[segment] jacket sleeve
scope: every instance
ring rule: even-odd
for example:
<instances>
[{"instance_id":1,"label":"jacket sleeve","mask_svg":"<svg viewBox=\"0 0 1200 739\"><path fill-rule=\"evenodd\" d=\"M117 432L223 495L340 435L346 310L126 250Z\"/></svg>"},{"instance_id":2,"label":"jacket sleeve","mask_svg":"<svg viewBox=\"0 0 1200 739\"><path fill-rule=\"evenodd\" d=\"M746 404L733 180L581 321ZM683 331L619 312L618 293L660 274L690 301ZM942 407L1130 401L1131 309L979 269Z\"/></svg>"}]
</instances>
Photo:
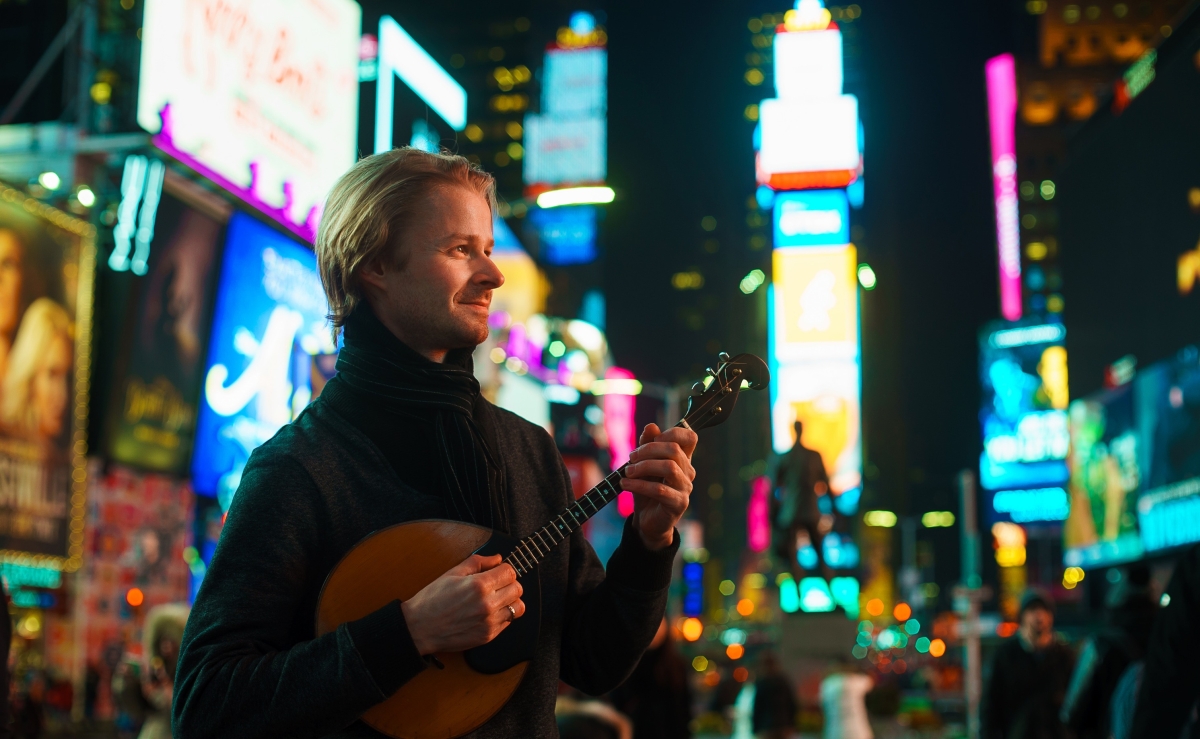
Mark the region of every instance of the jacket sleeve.
<instances>
[{"instance_id":1,"label":"jacket sleeve","mask_svg":"<svg viewBox=\"0 0 1200 739\"><path fill-rule=\"evenodd\" d=\"M186 625L177 671L172 720L174 736L181 739L245 739L286 736L299 738L323 736L351 724L368 708L382 701L421 670L425 663L411 642L398 601L320 637L311 638L314 615L304 601L304 594L323 573L314 572L314 553L320 552L320 521L330 513L323 510L314 482L292 459L264 456L257 450L246 467L218 545Z\"/></svg>"},{"instance_id":2,"label":"jacket sleeve","mask_svg":"<svg viewBox=\"0 0 1200 739\"><path fill-rule=\"evenodd\" d=\"M1154 739L1179 736L1200 696L1200 673L1194 667L1200 660L1200 641L1195 638L1196 623L1200 623L1200 546L1188 550L1179 560L1166 592L1170 601L1159 612L1152 630L1130 736L1134 739Z\"/></svg>"},{"instance_id":3,"label":"jacket sleeve","mask_svg":"<svg viewBox=\"0 0 1200 739\"><path fill-rule=\"evenodd\" d=\"M607 572L580 530L573 533L570 540L569 569L561 648L560 677L566 683L590 695L601 695L617 687L632 674L664 616L673 563L680 541L677 530L671 545L659 551L649 551L627 519L621 542L608 562ZM564 465L562 469L566 489L570 490L569 477Z\"/></svg>"}]
</instances>

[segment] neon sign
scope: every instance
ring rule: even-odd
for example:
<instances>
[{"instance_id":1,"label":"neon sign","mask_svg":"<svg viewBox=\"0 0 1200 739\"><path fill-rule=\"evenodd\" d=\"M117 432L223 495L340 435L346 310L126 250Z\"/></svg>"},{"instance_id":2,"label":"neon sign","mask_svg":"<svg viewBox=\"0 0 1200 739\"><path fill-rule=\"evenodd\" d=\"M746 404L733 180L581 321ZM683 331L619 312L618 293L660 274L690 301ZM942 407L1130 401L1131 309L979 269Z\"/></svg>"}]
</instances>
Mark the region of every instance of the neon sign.
<instances>
[{"instance_id":1,"label":"neon sign","mask_svg":"<svg viewBox=\"0 0 1200 739\"><path fill-rule=\"evenodd\" d=\"M376 95L375 153L385 152L393 148L394 76L398 78L417 94L426 104L455 130L460 131L466 128L467 95L463 87L457 82L388 14L380 18L378 56L378 71Z\"/></svg>"},{"instance_id":2,"label":"neon sign","mask_svg":"<svg viewBox=\"0 0 1200 739\"><path fill-rule=\"evenodd\" d=\"M1017 195L1017 167L1015 147L1015 123L1017 96L1014 60L1012 54L1004 54L988 60L985 70L986 75L998 251L1001 312L1008 321L1018 320L1022 315L1018 200Z\"/></svg>"},{"instance_id":3,"label":"neon sign","mask_svg":"<svg viewBox=\"0 0 1200 739\"><path fill-rule=\"evenodd\" d=\"M336 180L356 159L359 52L362 10L353 0L315 0L298 5L287 0L244 0L235 4L218 0L147 0L144 9L137 114L138 124L151 133L154 145L277 221L304 240L313 240L325 195Z\"/></svg>"},{"instance_id":4,"label":"neon sign","mask_svg":"<svg viewBox=\"0 0 1200 739\"><path fill-rule=\"evenodd\" d=\"M775 247L826 245L840 245L849 242L849 202L844 190L790 192L781 194L774 199Z\"/></svg>"}]
</instances>

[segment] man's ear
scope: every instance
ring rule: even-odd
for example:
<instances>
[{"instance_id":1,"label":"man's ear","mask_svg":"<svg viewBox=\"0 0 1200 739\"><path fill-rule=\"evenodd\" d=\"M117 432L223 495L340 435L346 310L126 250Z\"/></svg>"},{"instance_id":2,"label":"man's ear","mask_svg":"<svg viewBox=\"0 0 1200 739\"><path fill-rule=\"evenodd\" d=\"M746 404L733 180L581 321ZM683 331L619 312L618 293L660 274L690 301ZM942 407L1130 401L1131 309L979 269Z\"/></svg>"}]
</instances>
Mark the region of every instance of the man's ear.
<instances>
[{"instance_id":1,"label":"man's ear","mask_svg":"<svg viewBox=\"0 0 1200 739\"><path fill-rule=\"evenodd\" d=\"M374 290L381 291L385 290L385 277L386 269L383 260L376 259L363 265L360 269L358 276L364 288L369 291Z\"/></svg>"}]
</instances>

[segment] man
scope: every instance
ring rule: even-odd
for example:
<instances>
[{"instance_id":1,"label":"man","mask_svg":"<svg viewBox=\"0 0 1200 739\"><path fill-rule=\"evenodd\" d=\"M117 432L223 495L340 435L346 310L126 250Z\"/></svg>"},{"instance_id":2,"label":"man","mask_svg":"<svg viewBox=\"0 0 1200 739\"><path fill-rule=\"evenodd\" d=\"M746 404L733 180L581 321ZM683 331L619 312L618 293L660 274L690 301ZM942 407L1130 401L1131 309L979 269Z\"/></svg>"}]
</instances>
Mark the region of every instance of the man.
<instances>
[{"instance_id":1,"label":"man","mask_svg":"<svg viewBox=\"0 0 1200 739\"><path fill-rule=\"evenodd\" d=\"M1130 666L1143 660L1159 605L1150 590L1151 572L1145 563L1130 566L1107 594L1106 625L1084 639L1061 712L1062 721L1072 730L1075 739L1107 739L1114 734L1111 724L1113 699L1122 676Z\"/></svg>"},{"instance_id":2,"label":"man","mask_svg":"<svg viewBox=\"0 0 1200 739\"><path fill-rule=\"evenodd\" d=\"M825 562L823 547L824 536L819 527L821 516L817 498L829 492L829 480L823 461L819 453L804 446L802 442L803 424L798 420L794 422L795 440L794 446L781 460L776 474L771 509L771 518L777 538L776 555L787 562L795 582L799 583L803 573L797 558L797 536L802 532L806 533L816 554L819 569L824 579L829 580L832 574Z\"/></svg>"},{"instance_id":3,"label":"man","mask_svg":"<svg viewBox=\"0 0 1200 739\"><path fill-rule=\"evenodd\" d=\"M1068 648L1057 641L1053 631L1054 605L1050 597L1038 589L1029 589L1022 597L1018 614L1018 630L1016 636L1004 642L997 650L993 658L990 681L985 692L984 739L1058 739L1067 736L1059 715L1073 667L1074 657Z\"/></svg>"},{"instance_id":4,"label":"man","mask_svg":"<svg viewBox=\"0 0 1200 739\"><path fill-rule=\"evenodd\" d=\"M1200 619L1200 546L1192 546L1179 556L1167 587L1161 598L1162 609L1152 629L1139 685L1135 689L1137 697L1128 736L1134 739L1174 739L1181 736L1195 736L1197 732L1197 708L1200 703L1200 670L1195 669L1200 660L1200 641L1196 634L1196 626Z\"/></svg>"},{"instance_id":5,"label":"man","mask_svg":"<svg viewBox=\"0 0 1200 739\"><path fill-rule=\"evenodd\" d=\"M471 351L487 337L490 296L505 280L491 259L494 181L462 158L405 148L364 158L339 180L329 197L317 241L317 257L335 328L345 330L337 374L304 413L251 455L183 637L173 710L175 736L181 739L261 737L380 737L357 718L425 669L436 669L435 652L465 650L488 642L526 612L514 571L497 556L472 556L414 595L317 638L314 632L315 609L324 578L344 554L369 533L405 521L438 517L466 521L526 536L574 501L569 475L547 432L483 400L471 370ZM540 566L542 624L533 660L512 699L470 737L555 737L554 702L559 679L593 695L613 689L631 673L662 619L678 537L674 527L686 508L695 473L689 459L697 441L694 432L649 425L621 486L635 495L635 508L606 572L579 531L547 555Z\"/></svg>"}]
</instances>

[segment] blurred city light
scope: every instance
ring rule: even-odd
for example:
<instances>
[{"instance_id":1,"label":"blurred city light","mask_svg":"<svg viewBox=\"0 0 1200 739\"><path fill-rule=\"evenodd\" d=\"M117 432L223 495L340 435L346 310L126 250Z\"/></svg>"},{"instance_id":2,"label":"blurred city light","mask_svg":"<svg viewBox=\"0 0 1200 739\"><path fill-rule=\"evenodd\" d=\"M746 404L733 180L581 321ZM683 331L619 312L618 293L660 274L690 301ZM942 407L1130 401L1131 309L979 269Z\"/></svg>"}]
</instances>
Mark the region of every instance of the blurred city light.
<instances>
[{"instance_id":1,"label":"blurred city light","mask_svg":"<svg viewBox=\"0 0 1200 739\"><path fill-rule=\"evenodd\" d=\"M766 280L765 273L760 269L757 268L752 270L743 278L739 284L740 291L748 295L756 291Z\"/></svg>"},{"instance_id":2,"label":"blurred city light","mask_svg":"<svg viewBox=\"0 0 1200 739\"><path fill-rule=\"evenodd\" d=\"M85 185L80 187L76 194L76 198L82 206L90 208L95 204L96 198L94 191Z\"/></svg>"},{"instance_id":3,"label":"blurred city light","mask_svg":"<svg viewBox=\"0 0 1200 739\"><path fill-rule=\"evenodd\" d=\"M955 523L955 517L953 513L949 511L931 511L924 514L921 519L922 524L927 528L950 527Z\"/></svg>"},{"instance_id":4,"label":"blurred city light","mask_svg":"<svg viewBox=\"0 0 1200 739\"><path fill-rule=\"evenodd\" d=\"M546 191L537 196L537 205L541 208L552 208L567 205L598 204L614 202L615 194L611 187L603 186L582 186Z\"/></svg>"},{"instance_id":5,"label":"blurred city light","mask_svg":"<svg viewBox=\"0 0 1200 739\"><path fill-rule=\"evenodd\" d=\"M864 523L868 526L890 528L895 526L898 520L895 512L884 510L873 510L865 512L863 517Z\"/></svg>"},{"instance_id":6,"label":"blurred city light","mask_svg":"<svg viewBox=\"0 0 1200 739\"><path fill-rule=\"evenodd\" d=\"M869 264L863 263L858 266L857 275L860 285L866 290L872 290L876 287L877 281L876 273Z\"/></svg>"},{"instance_id":7,"label":"blurred city light","mask_svg":"<svg viewBox=\"0 0 1200 739\"><path fill-rule=\"evenodd\" d=\"M703 625L699 619L694 617L691 617L684 620L681 629L684 638L688 641L697 641L703 633Z\"/></svg>"},{"instance_id":8,"label":"blurred city light","mask_svg":"<svg viewBox=\"0 0 1200 739\"><path fill-rule=\"evenodd\" d=\"M37 182L48 191L55 191L61 186L61 179L58 174L52 171L46 171L38 175Z\"/></svg>"},{"instance_id":9,"label":"blurred city light","mask_svg":"<svg viewBox=\"0 0 1200 739\"><path fill-rule=\"evenodd\" d=\"M902 603L897 603L893 610L893 616L897 621L902 622L906 621L911 617L912 611L911 607L907 603L901 602Z\"/></svg>"},{"instance_id":10,"label":"blurred city light","mask_svg":"<svg viewBox=\"0 0 1200 739\"><path fill-rule=\"evenodd\" d=\"M943 656L946 651L946 644L942 639L936 638L929 642L929 654L936 658Z\"/></svg>"},{"instance_id":11,"label":"blurred city light","mask_svg":"<svg viewBox=\"0 0 1200 739\"><path fill-rule=\"evenodd\" d=\"M703 672L708 668L709 662L707 658L701 655L696 657L692 661L692 666L695 671L699 672Z\"/></svg>"}]
</instances>

